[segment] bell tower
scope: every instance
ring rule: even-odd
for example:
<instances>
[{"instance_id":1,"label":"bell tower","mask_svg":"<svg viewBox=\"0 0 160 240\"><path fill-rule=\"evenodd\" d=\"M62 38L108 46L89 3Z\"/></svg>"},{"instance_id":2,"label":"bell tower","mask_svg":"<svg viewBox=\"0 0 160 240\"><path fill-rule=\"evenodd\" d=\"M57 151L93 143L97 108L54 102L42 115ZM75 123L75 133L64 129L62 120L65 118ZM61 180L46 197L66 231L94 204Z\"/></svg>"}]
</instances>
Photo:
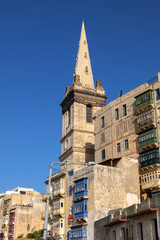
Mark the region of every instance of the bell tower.
<instances>
[{"instance_id":1,"label":"bell tower","mask_svg":"<svg viewBox=\"0 0 160 240\"><path fill-rule=\"evenodd\" d=\"M66 161L76 163L86 163L90 161L94 161L94 128L93 117L94 113L102 107L106 105L106 97L104 90L101 85L101 81L97 80L95 89L94 84L89 53L86 35L85 29L84 22L82 22L82 26L77 57L76 61L76 65L74 73L74 77L72 87L67 87L63 100L61 104L62 110L62 129L61 150L61 154L60 158L59 158L63 165ZM77 168L78 166L72 164L72 168Z\"/></svg>"}]
</instances>

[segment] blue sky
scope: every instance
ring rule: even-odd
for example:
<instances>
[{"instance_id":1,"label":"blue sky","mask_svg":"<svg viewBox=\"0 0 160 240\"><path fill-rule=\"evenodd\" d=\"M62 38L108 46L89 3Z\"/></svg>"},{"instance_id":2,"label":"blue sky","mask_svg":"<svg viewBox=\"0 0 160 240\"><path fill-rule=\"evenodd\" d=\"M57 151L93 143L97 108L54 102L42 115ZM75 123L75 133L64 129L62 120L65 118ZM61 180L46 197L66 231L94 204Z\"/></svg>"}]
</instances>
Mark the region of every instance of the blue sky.
<instances>
[{"instance_id":1,"label":"blue sky","mask_svg":"<svg viewBox=\"0 0 160 240\"><path fill-rule=\"evenodd\" d=\"M84 19L91 60L94 81L100 79L108 97L107 103L118 97L121 89L125 93L156 76L160 69L160 1L116 1L91 1L83 0L79 1L29 0L1 0L0 5L0 116L0 160L1 164L0 183L0 192L8 190L18 186L31 187L42 193L46 191L44 182L49 172L49 166L52 161L57 161L61 151L60 141L61 137L61 109L60 104L64 95L66 86L71 86L72 84L82 20Z\"/></svg>"}]
</instances>

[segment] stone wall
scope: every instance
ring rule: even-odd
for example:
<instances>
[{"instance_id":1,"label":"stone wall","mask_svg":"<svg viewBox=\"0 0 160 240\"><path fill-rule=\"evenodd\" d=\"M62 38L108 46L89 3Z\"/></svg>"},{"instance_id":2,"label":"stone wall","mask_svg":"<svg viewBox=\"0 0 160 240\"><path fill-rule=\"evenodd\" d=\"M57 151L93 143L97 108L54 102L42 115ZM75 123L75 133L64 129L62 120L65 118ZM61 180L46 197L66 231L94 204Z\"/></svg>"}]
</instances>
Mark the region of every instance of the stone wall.
<instances>
[{"instance_id":1,"label":"stone wall","mask_svg":"<svg viewBox=\"0 0 160 240\"><path fill-rule=\"evenodd\" d=\"M88 178L88 217L87 224L88 240L94 240L94 223L95 221L104 217L108 214L110 210L127 207L134 203L138 203L140 198L138 160L131 158L123 157L118 163L116 167L110 167L102 165L98 165L86 167L80 170L75 172L73 176L67 179L66 204L66 217L69 216L69 208L74 205L74 181L75 181L81 178ZM72 196L69 196L69 186L73 186L73 192ZM71 226L77 224L74 220L72 224L68 225L66 231L68 231Z\"/></svg>"},{"instance_id":2,"label":"stone wall","mask_svg":"<svg viewBox=\"0 0 160 240\"><path fill-rule=\"evenodd\" d=\"M111 211L108 216L105 217L95 222L95 240L110 240L115 239L113 235L116 234L116 239L119 240L124 239L122 234L125 234L126 238L134 240L141 239L140 237L141 233L143 235L143 239L148 240L155 239L160 239L160 227L159 223L160 213L160 203L159 198L154 198L156 199L149 199L145 200L140 204L135 204L127 208L115 211ZM157 233L156 231L157 228Z\"/></svg>"}]
</instances>

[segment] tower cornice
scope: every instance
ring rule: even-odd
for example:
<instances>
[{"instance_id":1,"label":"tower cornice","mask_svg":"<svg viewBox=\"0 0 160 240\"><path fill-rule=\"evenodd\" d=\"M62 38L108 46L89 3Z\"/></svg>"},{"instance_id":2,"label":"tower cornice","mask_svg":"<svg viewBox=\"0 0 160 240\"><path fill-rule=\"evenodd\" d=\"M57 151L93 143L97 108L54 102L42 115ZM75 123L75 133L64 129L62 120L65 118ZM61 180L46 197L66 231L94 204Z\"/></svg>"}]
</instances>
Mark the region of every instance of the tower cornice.
<instances>
[{"instance_id":1,"label":"tower cornice","mask_svg":"<svg viewBox=\"0 0 160 240\"><path fill-rule=\"evenodd\" d=\"M81 103L86 105L97 106L102 107L106 105L106 103L107 95L102 94L95 91L88 91L84 89L74 89L72 88L67 94L64 98L61 104L59 105L62 107L62 111L63 115L67 110L68 112L69 107L75 102Z\"/></svg>"}]
</instances>

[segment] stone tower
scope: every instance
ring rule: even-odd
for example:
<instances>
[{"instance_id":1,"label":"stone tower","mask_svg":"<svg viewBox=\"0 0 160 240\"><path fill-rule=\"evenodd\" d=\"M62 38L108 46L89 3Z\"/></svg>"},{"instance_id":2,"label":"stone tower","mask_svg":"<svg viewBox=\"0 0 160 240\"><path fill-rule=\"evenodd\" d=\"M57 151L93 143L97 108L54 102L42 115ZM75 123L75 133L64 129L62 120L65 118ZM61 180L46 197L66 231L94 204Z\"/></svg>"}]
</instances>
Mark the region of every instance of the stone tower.
<instances>
[{"instance_id":1,"label":"stone tower","mask_svg":"<svg viewBox=\"0 0 160 240\"><path fill-rule=\"evenodd\" d=\"M82 21L82 26L78 52L77 56L73 82L72 87L67 87L63 100L61 104L62 110L62 128L61 151L61 155L59 159L62 163L62 166L67 161L75 163L86 163L90 161L94 161L94 129L93 116L96 111L102 107L106 105L106 97L104 90L101 85L101 81L97 80L95 89L94 84L92 71L87 41L84 24ZM78 166L72 164L72 168L78 168Z\"/></svg>"}]
</instances>

